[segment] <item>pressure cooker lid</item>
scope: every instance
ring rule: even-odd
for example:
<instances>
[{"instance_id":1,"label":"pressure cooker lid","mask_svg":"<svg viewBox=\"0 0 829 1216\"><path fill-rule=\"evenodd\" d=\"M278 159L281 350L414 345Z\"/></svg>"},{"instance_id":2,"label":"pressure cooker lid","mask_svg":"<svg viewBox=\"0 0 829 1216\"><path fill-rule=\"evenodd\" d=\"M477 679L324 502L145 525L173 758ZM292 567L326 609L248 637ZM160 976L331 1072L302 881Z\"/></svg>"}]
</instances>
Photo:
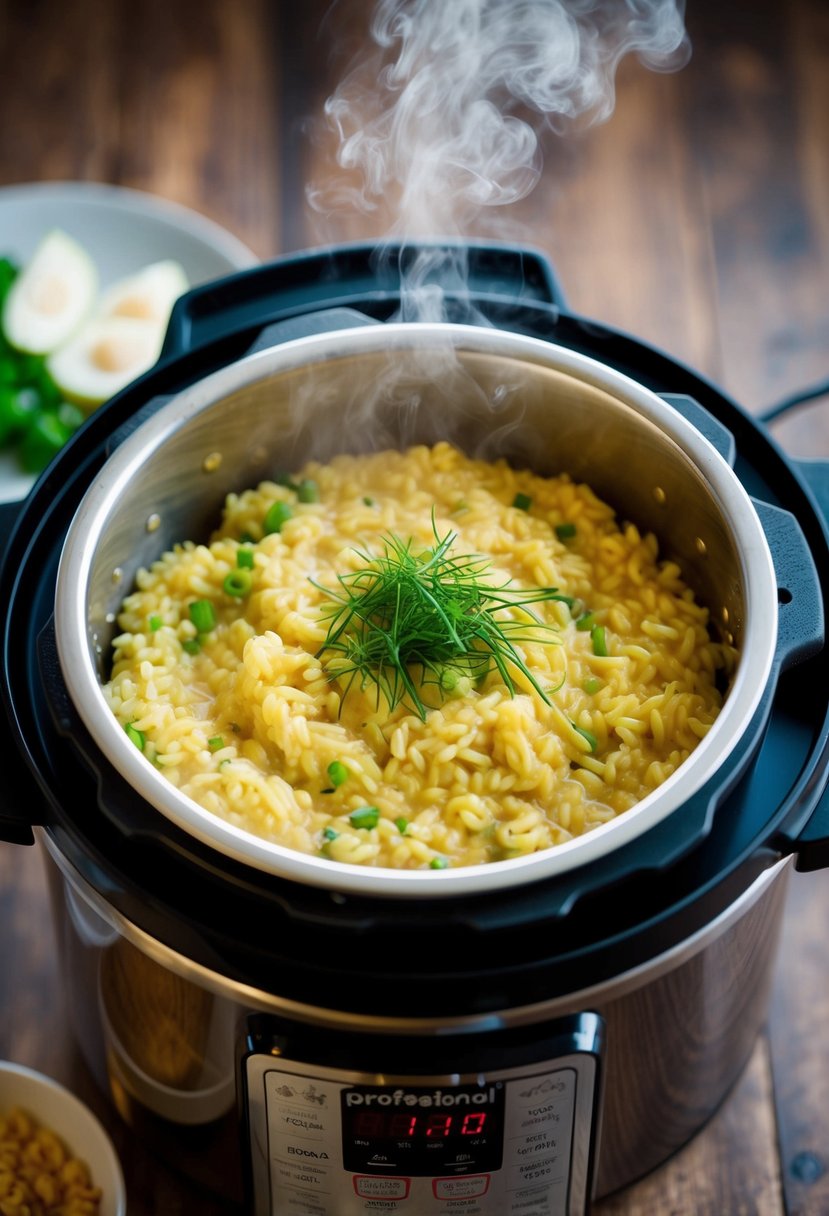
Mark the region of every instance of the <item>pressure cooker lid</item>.
<instances>
[{"instance_id":1,"label":"pressure cooker lid","mask_svg":"<svg viewBox=\"0 0 829 1216\"><path fill-rule=\"evenodd\" d=\"M150 398L168 395L243 354L255 333L246 327L171 358L97 413L50 468L22 509L3 568L3 595L9 599L4 636L4 694L19 744L40 787L39 809L30 818L45 821L52 846L121 914L170 947L249 982L263 981L278 966L282 984L312 998L331 991L332 977L342 974L346 942L349 968L369 982L379 973L388 977L387 998L394 1004L396 966L410 1003L413 977L443 976L446 1005L465 1003L487 975L490 1001L507 982L529 997L541 979L574 989L647 955L657 936L663 945L706 919L767 861L779 830L804 818L815 802L826 757L826 655L784 674L772 704L761 706L756 731L769 727L755 760L722 777L733 784L713 822L703 811L689 837L680 815L575 876L483 897L406 907L397 902L338 895L272 879L215 853L176 829L139 801L78 734L76 717L62 696L51 622L57 565L68 521L107 456L110 440ZM540 303L480 299L500 325L562 343L609 362L658 393L685 393L696 399L735 436L737 473L748 492L797 515L824 584L829 586L829 567L824 526L798 473L754 422L703 380L638 342ZM382 298L351 300L381 321L394 311L393 292ZM32 798L22 778L19 796L31 812ZM506 955L497 942L509 939Z\"/></svg>"}]
</instances>

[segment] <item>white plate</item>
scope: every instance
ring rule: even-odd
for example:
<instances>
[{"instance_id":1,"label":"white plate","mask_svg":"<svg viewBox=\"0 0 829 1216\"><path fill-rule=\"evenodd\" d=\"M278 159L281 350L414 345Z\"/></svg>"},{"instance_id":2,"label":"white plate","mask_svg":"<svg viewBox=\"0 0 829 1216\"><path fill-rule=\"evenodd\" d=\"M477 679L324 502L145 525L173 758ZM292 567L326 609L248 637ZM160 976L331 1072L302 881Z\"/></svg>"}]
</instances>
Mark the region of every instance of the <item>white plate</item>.
<instances>
[{"instance_id":1,"label":"white plate","mask_svg":"<svg viewBox=\"0 0 829 1216\"><path fill-rule=\"evenodd\" d=\"M102 288L154 261L172 257L181 263L192 286L257 264L257 258L249 248L221 226L190 209L146 193L99 183L62 182L15 185L0 189L0 254L22 264L30 257L43 235L52 228L61 228L81 242L96 263ZM0 502L22 499L35 480L20 470L12 452L0 452Z\"/></svg>"},{"instance_id":2,"label":"white plate","mask_svg":"<svg viewBox=\"0 0 829 1216\"><path fill-rule=\"evenodd\" d=\"M20 1107L38 1123L57 1134L71 1154L87 1164L94 1185L102 1189L100 1216L123 1216L126 1211L126 1192L120 1164L111 1141L98 1120L78 1098L51 1078L21 1065L0 1061L0 1114L8 1114L13 1107Z\"/></svg>"}]
</instances>

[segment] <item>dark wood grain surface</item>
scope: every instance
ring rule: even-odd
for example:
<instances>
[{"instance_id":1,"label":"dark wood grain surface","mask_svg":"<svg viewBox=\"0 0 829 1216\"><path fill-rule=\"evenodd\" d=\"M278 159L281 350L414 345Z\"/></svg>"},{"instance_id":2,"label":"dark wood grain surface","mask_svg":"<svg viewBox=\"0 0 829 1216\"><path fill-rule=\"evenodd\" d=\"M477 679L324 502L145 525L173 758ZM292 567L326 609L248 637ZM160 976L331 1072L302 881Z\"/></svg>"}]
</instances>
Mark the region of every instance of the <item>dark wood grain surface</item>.
<instances>
[{"instance_id":1,"label":"dark wood grain surface","mask_svg":"<svg viewBox=\"0 0 829 1216\"><path fill-rule=\"evenodd\" d=\"M698 0L687 14L694 52L689 66L676 75L651 74L635 63L623 64L613 120L567 140L549 141L542 184L510 217L510 232L551 254L573 308L640 336L711 376L753 412L829 373L829 6L822 0L737 0L733 3ZM331 239L380 236L379 219L346 213L324 224L305 207L304 186L330 173L330 148L309 123L365 33L365 0L342 0L327 17L323 0L290 5L267 0L0 0L0 184L49 179L103 180L146 189L194 207L229 227L263 258ZM829 878L797 875L791 891L769 1022L744 1075L711 1123L670 1162L634 1187L595 1206L599 1216L827 1216L829 1194ZM40 860L34 850L0 845L0 1056L35 1066L65 1081L107 1118L124 1163L132 1216L221 1211L211 1197L198 1196L146 1153L110 1113L78 1060L70 1041ZM791 454L829 457L826 400L780 424L775 433Z\"/></svg>"}]
</instances>

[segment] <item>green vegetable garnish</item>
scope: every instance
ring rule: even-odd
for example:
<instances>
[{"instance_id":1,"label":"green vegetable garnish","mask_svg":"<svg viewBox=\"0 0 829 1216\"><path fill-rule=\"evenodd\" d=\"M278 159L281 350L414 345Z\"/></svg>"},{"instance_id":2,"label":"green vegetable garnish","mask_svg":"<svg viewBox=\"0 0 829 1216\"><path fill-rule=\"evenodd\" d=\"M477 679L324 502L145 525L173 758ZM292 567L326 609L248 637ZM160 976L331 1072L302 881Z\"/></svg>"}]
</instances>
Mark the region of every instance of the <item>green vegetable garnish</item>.
<instances>
[{"instance_id":1,"label":"green vegetable garnish","mask_svg":"<svg viewBox=\"0 0 829 1216\"><path fill-rule=\"evenodd\" d=\"M589 744L591 752L595 752L597 748L598 744L597 738L590 732L580 727L575 723L571 721L571 724L578 734L582 736Z\"/></svg>"},{"instance_id":2,"label":"green vegetable garnish","mask_svg":"<svg viewBox=\"0 0 829 1216\"><path fill-rule=\"evenodd\" d=\"M185 652L191 655L196 655L200 653L201 649L200 642L196 639L188 639L182 642L182 647Z\"/></svg>"},{"instance_id":3,"label":"green vegetable garnish","mask_svg":"<svg viewBox=\"0 0 829 1216\"><path fill-rule=\"evenodd\" d=\"M524 493L517 493L513 501L513 507L528 512L532 504L532 498Z\"/></svg>"},{"instance_id":4,"label":"green vegetable garnish","mask_svg":"<svg viewBox=\"0 0 829 1216\"><path fill-rule=\"evenodd\" d=\"M343 784L349 778L349 771L345 765L339 761L335 761L327 766L327 773L332 785L336 788Z\"/></svg>"},{"instance_id":5,"label":"green vegetable garnish","mask_svg":"<svg viewBox=\"0 0 829 1216\"><path fill-rule=\"evenodd\" d=\"M200 634L209 632L216 627L216 616L213 604L210 600L203 599L191 602L188 609L190 620Z\"/></svg>"},{"instance_id":6,"label":"green vegetable garnish","mask_svg":"<svg viewBox=\"0 0 829 1216\"><path fill-rule=\"evenodd\" d=\"M145 734L136 728L132 723L127 723L124 728L127 736L130 740L139 750L143 752L145 747Z\"/></svg>"},{"instance_id":7,"label":"green vegetable garnish","mask_svg":"<svg viewBox=\"0 0 829 1216\"><path fill-rule=\"evenodd\" d=\"M554 529L559 540L563 541L571 538L575 536L577 531L576 525L570 522L566 522L558 525Z\"/></svg>"},{"instance_id":8,"label":"green vegetable garnish","mask_svg":"<svg viewBox=\"0 0 829 1216\"><path fill-rule=\"evenodd\" d=\"M364 505L370 507L374 505L374 499L368 496L364 496L362 500Z\"/></svg>"},{"instance_id":9,"label":"green vegetable garnish","mask_svg":"<svg viewBox=\"0 0 829 1216\"><path fill-rule=\"evenodd\" d=\"M152 614L149 619L149 627L152 632L156 632L162 627L163 623L161 616L157 614Z\"/></svg>"},{"instance_id":10,"label":"green vegetable garnish","mask_svg":"<svg viewBox=\"0 0 829 1216\"><path fill-rule=\"evenodd\" d=\"M608 652L606 642L605 628L600 625L594 625L591 629L591 636L593 651L597 657L608 657Z\"/></svg>"},{"instance_id":11,"label":"green vegetable garnish","mask_svg":"<svg viewBox=\"0 0 829 1216\"><path fill-rule=\"evenodd\" d=\"M436 856L430 862L430 868L436 870L441 870L449 867L449 862L447 858L440 856Z\"/></svg>"},{"instance_id":12,"label":"green vegetable garnish","mask_svg":"<svg viewBox=\"0 0 829 1216\"><path fill-rule=\"evenodd\" d=\"M208 739L208 748L212 751L218 751L224 747L224 741L222 736L215 736Z\"/></svg>"},{"instance_id":13,"label":"green vegetable garnish","mask_svg":"<svg viewBox=\"0 0 829 1216\"><path fill-rule=\"evenodd\" d=\"M602 681L596 677L589 677L584 680L583 685L584 691L590 695L594 695L602 688Z\"/></svg>"},{"instance_id":14,"label":"green vegetable garnish","mask_svg":"<svg viewBox=\"0 0 829 1216\"><path fill-rule=\"evenodd\" d=\"M401 835L405 835L409 825L409 821L402 817L400 817L394 820L395 825Z\"/></svg>"},{"instance_id":15,"label":"green vegetable garnish","mask_svg":"<svg viewBox=\"0 0 829 1216\"><path fill-rule=\"evenodd\" d=\"M288 504L280 500L271 504L265 516L263 527L266 535L280 532L284 523L292 517L292 510Z\"/></svg>"},{"instance_id":16,"label":"green vegetable garnish","mask_svg":"<svg viewBox=\"0 0 829 1216\"><path fill-rule=\"evenodd\" d=\"M298 485L296 490L299 503L310 503L319 501L319 492L317 484L313 479L303 479Z\"/></svg>"},{"instance_id":17,"label":"green vegetable garnish","mask_svg":"<svg viewBox=\"0 0 829 1216\"><path fill-rule=\"evenodd\" d=\"M592 630L595 623L595 614L592 612L586 612L576 620L576 626L577 630L585 632Z\"/></svg>"},{"instance_id":18,"label":"green vegetable garnish","mask_svg":"<svg viewBox=\"0 0 829 1216\"><path fill-rule=\"evenodd\" d=\"M339 834L335 829L329 826L323 829L322 835L326 841L332 841L338 838Z\"/></svg>"},{"instance_id":19,"label":"green vegetable garnish","mask_svg":"<svg viewBox=\"0 0 829 1216\"><path fill-rule=\"evenodd\" d=\"M237 550L236 559L237 567L241 569L254 569L254 554L252 549L243 547Z\"/></svg>"},{"instance_id":20,"label":"green vegetable garnish","mask_svg":"<svg viewBox=\"0 0 829 1216\"><path fill-rule=\"evenodd\" d=\"M292 490L297 490L297 485L290 474L284 472L280 472L273 479L276 484Z\"/></svg>"},{"instance_id":21,"label":"green vegetable garnish","mask_svg":"<svg viewBox=\"0 0 829 1216\"><path fill-rule=\"evenodd\" d=\"M349 815L349 821L354 828L361 829L370 829L375 827L379 821L380 815L380 810L376 807L371 807L367 806L359 809L353 812Z\"/></svg>"},{"instance_id":22,"label":"green vegetable garnish","mask_svg":"<svg viewBox=\"0 0 829 1216\"><path fill-rule=\"evenodd\" d=\"M252 577L248 570L244 569L237 569L228 573L223 582L223 591L230 596L237 598L242 598L250 592L252 585Z\"/></svg>"},{"instance_id":23,"label":"green vegetable garnish","mask_svg":"<svg viewBox=\"0 0 829 1216\"><path fill-rule=\"evenodd\" d=\"M438 535L433 519L434 545L426 550L392 535L385 538L384 552L379 556L357 551L364 568L338 576L338 589L316 585L333 603L327 614L329 625L325 642L317 653L336 656L330 667L331 678L347 679L346 694L355 681L361 689L373 683L392 709L404 699L423 721L428 713L420 692L427 684L447 692L447 669L475 684L483 681L494 667L512 696L516 690L511 673L516 669L548 705L550 698L527 667L515 646L523 642L560 643L556 628L540 620L530 609L531 604L553 600L570 601L554 588L513 588L506 583L492 586L485 578L491 562L475 554L454 555L450 551L457 534ZM511 609L516 616L502 615Z\"/></svg>"}]
</instances>

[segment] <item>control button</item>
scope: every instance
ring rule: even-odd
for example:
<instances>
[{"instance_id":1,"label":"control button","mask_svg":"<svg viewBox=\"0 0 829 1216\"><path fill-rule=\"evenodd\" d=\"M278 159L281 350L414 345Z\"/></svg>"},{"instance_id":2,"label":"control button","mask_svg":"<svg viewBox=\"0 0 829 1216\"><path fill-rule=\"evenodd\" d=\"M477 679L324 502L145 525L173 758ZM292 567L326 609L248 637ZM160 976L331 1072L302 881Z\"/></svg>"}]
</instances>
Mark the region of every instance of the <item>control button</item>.
<instances>
[{"instance_id":1,"label":"control button","mask_svg":"<svg viewBox=\"0 0 829 1216\"><path fill-rule=\"evenodd\" d=\"M366 1198L393 1199L404 1199L408 1198L411 1181L409 1178L400 1178L380 1177L368 1175L356 1175L353 1180L354 1188L357 1195Z\"/></svg>"},{"instance_id":2,"label":"control button","mask_svg":"<svg viewBox=\"0 0 829 1216\"><path fill-rule=\"evenodd\" d=\"M432 1185L435 1198L443 1200L463 1199L483 1196L487 1193L490 1183L490 1174L457 1178L442 1178L434 1179Z\"/></svg>"}]
</instances>

